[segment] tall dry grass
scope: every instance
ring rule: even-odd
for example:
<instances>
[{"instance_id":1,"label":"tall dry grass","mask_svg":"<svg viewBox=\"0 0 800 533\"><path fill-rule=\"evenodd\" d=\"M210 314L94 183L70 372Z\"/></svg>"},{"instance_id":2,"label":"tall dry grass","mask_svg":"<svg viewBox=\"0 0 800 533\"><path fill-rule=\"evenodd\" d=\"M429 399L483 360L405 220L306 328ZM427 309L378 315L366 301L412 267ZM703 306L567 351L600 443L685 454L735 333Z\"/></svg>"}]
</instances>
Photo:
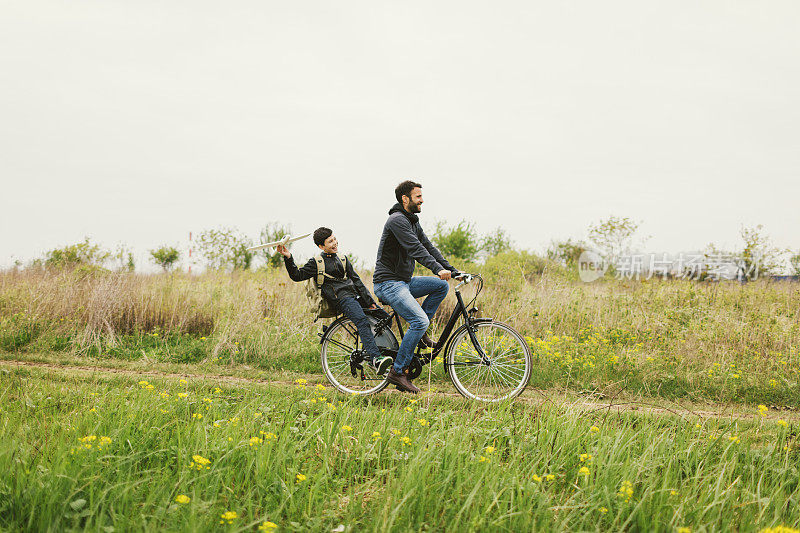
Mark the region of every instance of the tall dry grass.
<instances>
[{"instance_id":1,"label":"tall dry grass","mask_svg":"<svg viewBox=\"0 0 800 533\"><path fill-rule=\"evenodd\" d=\"M800 285L762 281L744 284L652 280L644 282L607 280L585 285L556 265L532 263L529 255L505 254L471 269L484 273L487 284L477 303L481 314L506 322L531 339L547 339L545 353L555 366L549 378L555 382L577 379L585 386L600 386L624 378L626 384L653 381L653 389L662 390L665 379L682 391L706 388L741 390L778 381L782 391L796 391L800 372ZM0 272L0 349L7 351L69 350L78 353L124 357L146 356L181 361L211 360L318 372L318 333L321 326L309 317L302 285L291 282L283 269L255 272L144 275L79 269L65 272L39 270ZM440 329L456 302L452 290L437 314L433 327ZM592 351L583 332L592 327L597 341L609 351ZM603 375L601 361L587 359L592 354L610 359L610 371ZM568 354L569 368L557 357ZM371 288L370 272L361 276ZM473 288L465 288L464 294L469 300Z\"/></svg>"}]
</instances>

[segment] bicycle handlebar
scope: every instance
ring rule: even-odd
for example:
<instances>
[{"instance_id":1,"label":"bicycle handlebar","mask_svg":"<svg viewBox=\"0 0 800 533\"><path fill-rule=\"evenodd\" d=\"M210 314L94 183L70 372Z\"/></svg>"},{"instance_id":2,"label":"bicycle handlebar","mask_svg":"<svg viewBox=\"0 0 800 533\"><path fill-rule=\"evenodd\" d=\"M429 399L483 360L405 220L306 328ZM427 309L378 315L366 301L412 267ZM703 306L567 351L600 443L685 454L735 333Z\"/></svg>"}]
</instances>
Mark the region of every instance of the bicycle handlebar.
<instances>
[{"instance_id":1,"label":"bicycle handlebar","mask_svg":"<svg viewBox=\"0 0 800 533\"><path fill-rule=\"evenodd\" d=\"M456 291L462 286L471 282L474 277L480 277L476 275L463 272L458 273L453 275L453 278L461 281L455 288Z\"/></svg>"}]
</instances>

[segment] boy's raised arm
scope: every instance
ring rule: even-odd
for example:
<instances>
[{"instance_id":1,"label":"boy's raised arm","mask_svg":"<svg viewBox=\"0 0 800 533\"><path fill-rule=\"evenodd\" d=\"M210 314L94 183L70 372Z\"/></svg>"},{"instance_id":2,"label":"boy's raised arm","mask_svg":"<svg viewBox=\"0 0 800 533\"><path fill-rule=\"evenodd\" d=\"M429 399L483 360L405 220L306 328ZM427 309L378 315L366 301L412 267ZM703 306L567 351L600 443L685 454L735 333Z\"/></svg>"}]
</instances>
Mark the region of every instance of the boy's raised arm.
<instances>
[{"instance_id":1,"label":"boy's raised arm","mask_svg":"<svg viewBox=\"0 0 800 533\"><path fill-rule=\"evenodd\" d=\"M317 272L316 262L313 257L300 269L297 267L292 256L290 255L284 257L284 263L289 276L293 281L298 282L306 280L316 276Z\"/></svg>"}]
</instances>

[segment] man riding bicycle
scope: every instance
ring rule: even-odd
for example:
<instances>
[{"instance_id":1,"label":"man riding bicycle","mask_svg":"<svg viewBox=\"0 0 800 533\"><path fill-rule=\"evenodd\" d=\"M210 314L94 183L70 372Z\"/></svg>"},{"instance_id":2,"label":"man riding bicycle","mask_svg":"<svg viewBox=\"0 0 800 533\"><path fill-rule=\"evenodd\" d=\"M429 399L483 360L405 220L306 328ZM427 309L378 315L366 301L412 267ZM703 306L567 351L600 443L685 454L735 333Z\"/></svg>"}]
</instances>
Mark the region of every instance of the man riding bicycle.
<instances>
[{"instance_id":1,"label":"man riding bicycle","mask_svg":"<svg viewBox=\"0 0 800 533\"><path fill-rule=\"evenodd\" d=\"M395 195L398 203L390 209L388 219L384 226L377 255L377 262L373 278L375 293L381 301L391 306L409 325L409 330L405 333L393 365L386 377L388 381L398 386L401 391L416 393L420 392L404 372L412 359L415 348L419 345L432 348L436 346L426 333L432 318L449 290L448 280L458 272L429 240L420 225L417 213L421 212L422 200L422 185L412 181L405 181L396 186ZM435 273L438 277L412 276L416 261ZM427 296L421 306L415 299Z\"/></svg>"}]
</instances>

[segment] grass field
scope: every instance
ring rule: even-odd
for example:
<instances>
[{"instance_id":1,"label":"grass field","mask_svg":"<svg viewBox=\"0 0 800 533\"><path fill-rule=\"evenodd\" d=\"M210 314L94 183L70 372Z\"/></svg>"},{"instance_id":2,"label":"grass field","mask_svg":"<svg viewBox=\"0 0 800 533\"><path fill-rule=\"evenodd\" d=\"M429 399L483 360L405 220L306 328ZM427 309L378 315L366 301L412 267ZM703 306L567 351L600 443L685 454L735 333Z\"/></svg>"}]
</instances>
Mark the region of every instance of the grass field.
<instances>
[{"instance_id":1,"label":"grass field","mask_svg":"<svg viewBox=\"0 0 800 533\"><path fill-rule=\"evenodd\" d=\"M0 275L0 528L7 530L127 530L500 531L681 531L752 531L800 524L800 448L797 442L800 400L800 293L795 283L704 284L685 281L579 283L571 273L521 252L497 257L478 267L487 284L477 303L481 314L508 322L526 337L536 360L528 391L513 404L490 407L456 397L439 364L424 373L421 398L388 391L371 398L345 397L327 387L320 372L317 325L308 320L301 288L279 271L224 274L146 276L84 269L72 271L5 271ZM453 306L451 297L442 305L435 330Z\"/></svg>"},{"instance_id":2,"label":"grass field","mask_svg":"<svg viewBox=\"0 0 800 533\"><path fill-rule=\"evenodd\" d=\"M500 255L473 269L482 272L487 284L477 303L481 314L506 322L525 335L538 361L530 383L533 387L596 391L608 395L629 394L658 398L800 407L800 287L795 283L698 283L690 281L604 282L585 284L574 279L574 274L523 252ZM79 269L75 271L9 271L0 273L0 353L66 353L98 360L143 360L180 363L246 364L258 369L319 373L318 333L322 324L310 321L301 284L293 284L283 270L226 274L183 275L140 275ZM441 328L454 303L452 292L440 309L433 329ZM369 272L362 274L369 285Z\"/></svg>"},{"instance_id":3,"label":"grass field","mask_svg":"<svg viewBox=\"0 0 800 533\"><path fill-rule=\"evenodd\" d=\"M800 450L796 442L797 421L759 417L737 421L578 410L568 404L548 403L534 408L522 402L490 408L457 398L428 395L414 398L394 392L366 399L342 397L320 383L274 385L232 384L216 379L89 375L47 369L13 368L0 372L0 469L5 472L0 490L0 525L7 530L297 530L331 531L438 530L491 531L576 530L747 531L800 522Z\"/></svg>"}]
</instances>

